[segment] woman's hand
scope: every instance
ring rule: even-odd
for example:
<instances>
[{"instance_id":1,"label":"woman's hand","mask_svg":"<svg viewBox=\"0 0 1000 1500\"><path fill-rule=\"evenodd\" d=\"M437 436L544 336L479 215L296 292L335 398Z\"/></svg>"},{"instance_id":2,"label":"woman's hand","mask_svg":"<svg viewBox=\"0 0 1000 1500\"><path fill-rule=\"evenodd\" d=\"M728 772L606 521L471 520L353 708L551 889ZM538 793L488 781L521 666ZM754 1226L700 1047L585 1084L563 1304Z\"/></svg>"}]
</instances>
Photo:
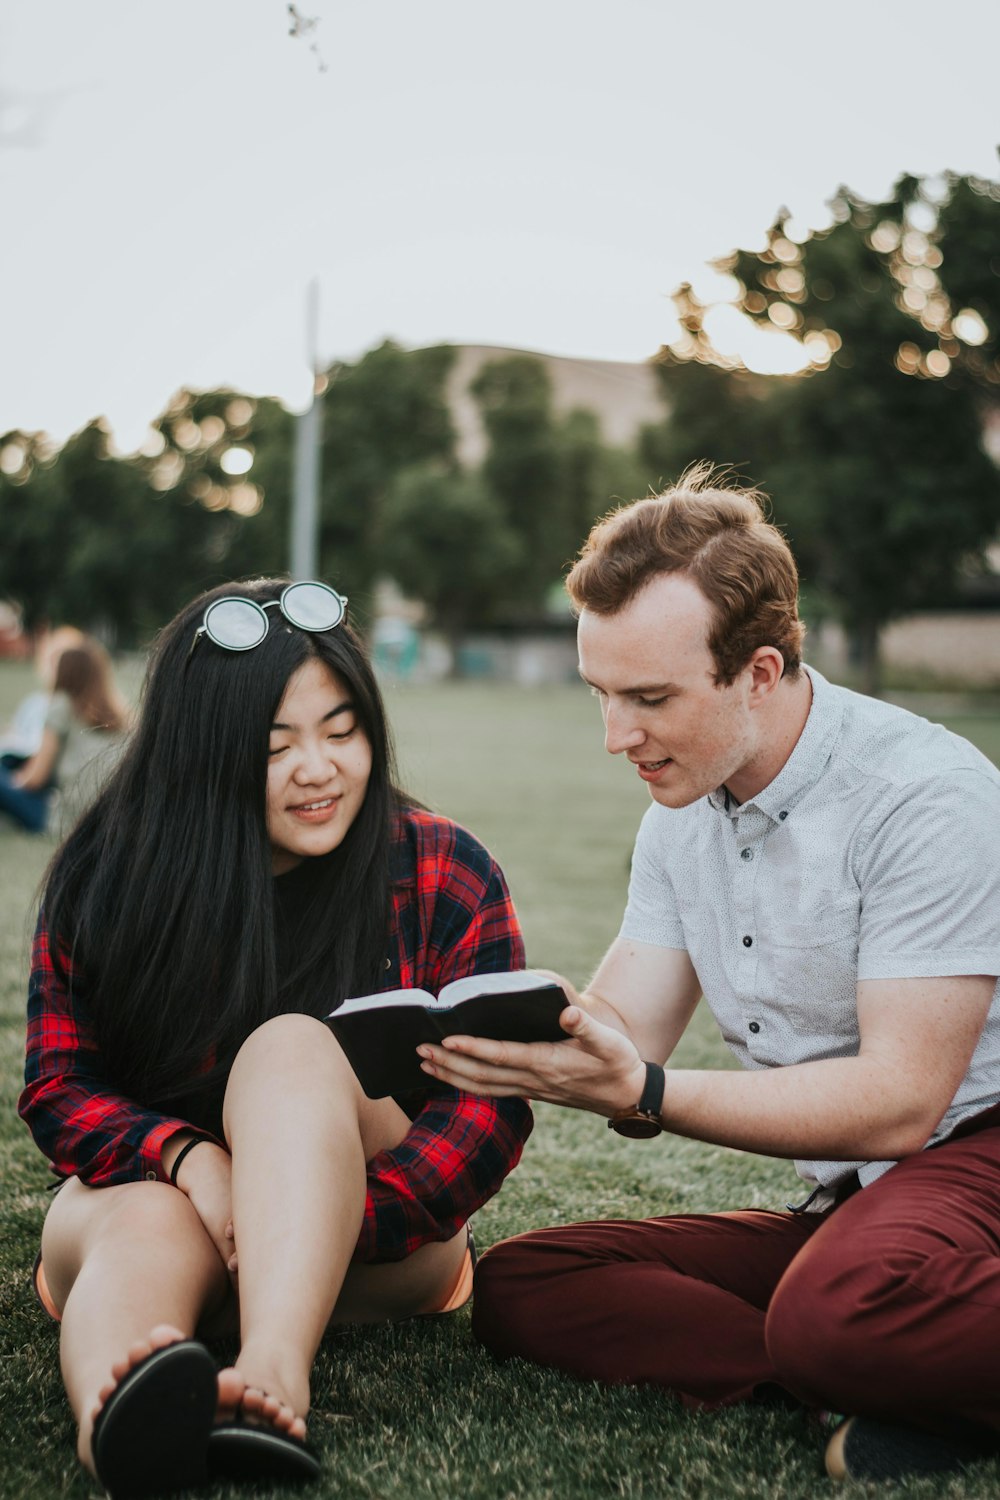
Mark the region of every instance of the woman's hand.
<instances>
[{"instance_id":1,"label":"woman's hand","mask_svg":"<svg viewBox=\"0 0 1000 1500\"><path fill-rule=\"evenodd\" d=\"M203 1139L184 1158L177 1173L176 1186L188 1197L214 1244L229 1275L235 1274L234 1242L232 1233L231 1158L228 1152L211 1140Z\"/></svg>"},{"instance_id":2,"label":"woman's hand","mask_svg":"<svg viewBox=\"0 0 1000 1500\"><path fill-rule=\"evenodd\" d=\"M28 790L43 790L51 781L59 754L59 740L54 730L45 728L39 749L14 773L12 780L18 788Z\"/></svg>"},{"instance_id":3,"label":"woman's hand","mask_svg":"<svg viewBox=\"0 0 1000 1500\"><path fill-rule=\"evenodd\" d=\"M619 1031L602 1024L580 1006L572 1005L562 1012L560 1023L570 1039L560 1043L512 1043L463 1036L447 1038L441 1046L426 1044L417 1048L425 1073L460 1090L499 1097L519 1095L596 1112L608 1116L639 1101L645 1081L645 1067L633 1042Z\"/></svg>"}]
</instances>

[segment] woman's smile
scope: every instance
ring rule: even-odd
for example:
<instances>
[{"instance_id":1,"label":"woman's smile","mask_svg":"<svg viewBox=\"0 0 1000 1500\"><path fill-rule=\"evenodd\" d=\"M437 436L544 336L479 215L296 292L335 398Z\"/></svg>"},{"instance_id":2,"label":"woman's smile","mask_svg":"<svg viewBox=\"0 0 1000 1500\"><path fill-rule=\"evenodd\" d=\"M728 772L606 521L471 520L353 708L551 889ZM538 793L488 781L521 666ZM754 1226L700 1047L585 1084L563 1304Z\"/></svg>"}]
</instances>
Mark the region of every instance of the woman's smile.
<instances>
[{"instance_id":1,"label":"woman's smile","mask_svg":"<svg viewBox=\"0 0 1000 1500\"><path fill-rule=\"evenodd\" d=\"M319 821L327 815L335 812L340 800L339 796L330 796L324 799L291 806L290 810L298 816L311 821Z\"/></svg>"}]
</instances>

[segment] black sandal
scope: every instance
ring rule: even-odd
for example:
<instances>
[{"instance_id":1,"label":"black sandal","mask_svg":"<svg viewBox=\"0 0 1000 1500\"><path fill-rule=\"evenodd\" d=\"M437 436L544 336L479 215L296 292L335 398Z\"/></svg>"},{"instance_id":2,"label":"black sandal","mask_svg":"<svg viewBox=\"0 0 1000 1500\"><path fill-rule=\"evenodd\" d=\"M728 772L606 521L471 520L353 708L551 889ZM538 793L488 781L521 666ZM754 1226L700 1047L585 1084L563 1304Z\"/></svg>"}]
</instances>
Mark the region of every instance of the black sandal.
<instances>
[{"instance_id":1,"label":"black sandal","mask_svg":"<svg viewBox=\"0 0 1000 1500\"><path fill-rule=\"evenodd\" d=\"M180 1340L153 1351L126 1374L107 1399L95 1419L91 1442L95 1471L113 1500L130 1500L192 1488L207 1481L207 1445L219 1402L216 1364L204 1346L192 1340Z\"/></svg>"},{"instance_id":2,"label":"black sandal","mask_svg":"<svg viewBox=\"0 0 1000 1500\"><path fill-rule=\"evenodd\" d=\"M277 1483L312 1482L320 1475L320 1464L314 1451L304 1440L277 1429L265 1421L262 1425L239 1410L235 1417L214 1426L208 1437L208 1468L212 1479L273 1481Z\"/></svg>"}]
</instances>

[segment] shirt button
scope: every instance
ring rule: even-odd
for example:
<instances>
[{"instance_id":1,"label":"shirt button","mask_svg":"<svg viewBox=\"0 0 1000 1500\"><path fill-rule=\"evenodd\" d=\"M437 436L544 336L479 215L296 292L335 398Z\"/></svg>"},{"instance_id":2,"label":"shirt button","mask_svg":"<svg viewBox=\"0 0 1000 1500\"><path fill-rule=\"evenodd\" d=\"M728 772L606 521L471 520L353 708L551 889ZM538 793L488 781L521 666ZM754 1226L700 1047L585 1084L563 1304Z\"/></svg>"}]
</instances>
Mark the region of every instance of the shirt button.
<instances>
[{"instance_id":1,"label":"shirt button","mask_svg":"<svg viewBox=\"0 0 1000 1500\"><path fill-rule=\"evenodd\" d=\"M742 939L742 943L744 947L748 948L752 946L753 940L751 936L745 935Z\"/></svg>"},{"instance_id":2,"label":"shirt button","mask_svg":"<svg viewBox=\"0 0 1000 1500\"><path fill-rule=\"evenodd\" d=\"M156 1172L150 1169L145 1175L147 1181L158 1181L158 1176Z\"/></svg>"},{"instance_id":3,"label":"shirt button","mask_svg":"<svg viewBox=\"0 0 1000 1500\"><path fill-rule=\"evenodd\" d=\"M741 857L745 862L753 859L753 851L748 848L744 848L741 852Z\"/></svg>"},{"instance_id":4,"label":"shirt button","mask_svg":"<svg viewBox=\"0 0 1000 1500\"><path fill-rule=\"evenodd\" d=\"M759 1022L753 1021L748 1024L748 1030L754 1035L758 1034L760 1030Z\"/></svg>"},{"instance_id":5,"label":"shirt button","mask_svg":"<svg viewBox=\"0 0 1000 1500\"><path fill-rule=\"evenodd\" d=\"M788 812L783 810L779 812L779 820L783 821L788 817Z\"/></svg>"}]
</instances>

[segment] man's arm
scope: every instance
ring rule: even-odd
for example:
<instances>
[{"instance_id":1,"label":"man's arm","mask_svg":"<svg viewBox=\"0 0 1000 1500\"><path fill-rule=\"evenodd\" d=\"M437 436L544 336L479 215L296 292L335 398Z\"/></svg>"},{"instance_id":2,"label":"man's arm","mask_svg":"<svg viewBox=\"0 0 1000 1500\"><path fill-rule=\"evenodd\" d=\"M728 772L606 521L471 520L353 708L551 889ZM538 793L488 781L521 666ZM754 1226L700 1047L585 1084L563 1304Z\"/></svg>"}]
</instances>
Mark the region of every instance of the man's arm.
<instances>
[{"instance_id":1,"label":"man's arm","mask_svg":"<svg viewBox=\"0 0 1000 1500\"><path fill-rule=\"evenodd\" d=\"M836 1160L894 1160L922 1149L947 1110L967 1070L988 1013L996 982L994 977L968 976L948 978L868 981L858 984L858 1012L861 1041L858 1056L815 1061L754 1072L680 1071L668 1073L662 1117L666 1128L678 1134L775 1156Z\"/></svg>"},{"instance_id":2,"label":"man's arm","mask_svg":"<svg viewBox=\"0 0 1000 1500\"><path fill-rule=\"evenodd\" d=\"M663 1063L670 1057L689 1022L700 996L700 986L688 953L681 949L662 948L620 937L613 942L583 994L577 995L571 984L561 976L553 975L571 998L597 1020L631 1039L642 1058Z\"/></svg>"},{"instance_id":3,"label":"man's arm","mask_svg":"<svg viewBox=\"0 0 1000 1500\"><path fill-rule=\"evenodd\" d=\"M994 977L967 976L955 978L864 981L857 987L861 1044L858 1055L751 1072L674 1070L668 1073L662 1116L666 1128L676 1134L781 1157L890 1160L921 1150L945 1113L967 1069L988 1013L995 985ZM644 1076L640 1051L629 1036L576 1006L563 1015L571 1044L529 1046L453 1037L442 1048L421 1048L428 1072L454 1086L494 1094L519 1093L608 1115L637 1101ZM633 1000L616 990L606 999L629 1025ZM635 1026L644 1043L650 1035L636 1019ZM619 953L627 971L637 972Z\"/></svg>"}]
</instances>

